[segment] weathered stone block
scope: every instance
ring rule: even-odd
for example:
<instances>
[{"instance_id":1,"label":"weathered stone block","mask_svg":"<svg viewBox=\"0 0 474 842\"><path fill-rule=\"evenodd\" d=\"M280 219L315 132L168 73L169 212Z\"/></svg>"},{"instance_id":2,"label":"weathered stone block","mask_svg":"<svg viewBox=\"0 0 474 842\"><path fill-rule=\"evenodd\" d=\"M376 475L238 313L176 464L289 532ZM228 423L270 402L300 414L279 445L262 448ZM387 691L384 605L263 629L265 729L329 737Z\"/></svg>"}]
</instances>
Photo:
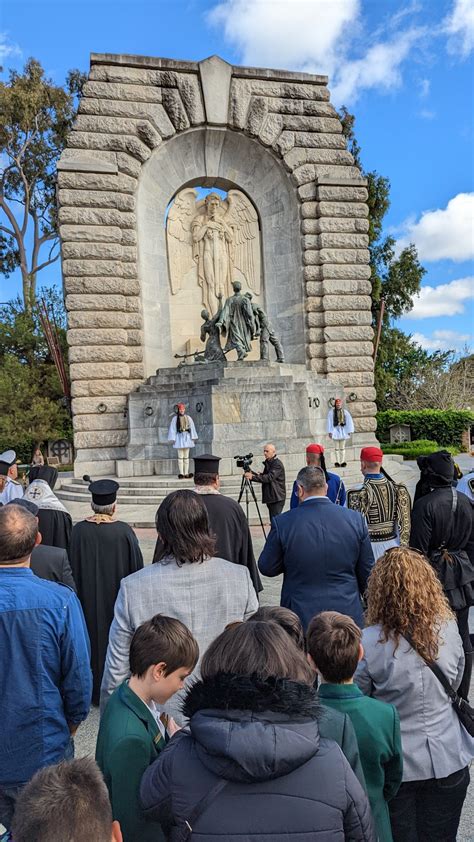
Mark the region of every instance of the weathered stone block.
<instances>
[{"instance_id":1,"label":"weathered stone block","mask_svg":"<svg viewBox=\"0 0 474 842\"><path fill-rule=\"evenodd\" d=\"M168 116L176 131L182 131L190 127L190 123L180 95L179 91L173 88L167 88L162 90L162 100Z\"/></svg>"},{"instance_id":2,"label":"weathered stone block","mask_svg":"<svg viewBox=\"0 0 474 842\"><path fill-rule=\"evenodd\" d=\"M114 243L73 242L65 242L62 246L62 255L64 260L88 258L91 259L99 259L122 260L122 244Z\"/></svg>"},{"instance_id":3,"label":"weathered stone block","mask_svg":"<svg viewBox=\"0 0 474 842\"><path fill-rule=\"evenodd\" d=\"M355 265L353 264L340 264L327 263L319 265L313 265L305 267L304 272L305 280L322 280L326 279L331 280L358 280L356 279L367 280L371 274L370 266L362 264Z\"/></svg>"},{"instance_id":4,"label":"weathered stone block","mask_svg":"<svg viewBox=\"0 0 474 842\"><path fill-rule=\"evenodd\" d=\"M65 275L82 276L104 276L108 277L112 276L125 277L127 270L127 265L118 260L107 260L64 260L63 265L63 271ZM136 275L136 270L132 273Z\"/></svg>"},{"instance_id":5,"label":"weathered stone block","mask_svg":"<svg viewBox=\"0 0 474 842\"><path fill-rule=\"evenodd\" d=\"M323 308L323 298L320 296L312 296L306 298L305 304L306 312L308 313L321 311Z\"/></svg>"},{"instance_id":6,"label":"weathered stone block","mask_svg":"<svg viewBox=\"0 0 474 842\"><path fill-rule=\"evenodd\" d=\"M326 356L324 344L318 343L313 343L309 342L307 345L307 354L309 358L313 359L318 358L324 359Z\"/></svg>"},{"instance_id":7,"label":"weathered stone block","mask_svg":"<svg viewBox=\"0 0 474 842\"><path fill-rule=\"evenodd\" d=\"M106 430L108 431L88 432L76 432L74 437L76 448L97 448L105 446L109 447L113 447L126 445L127 441L127 430Z\"/></svg>"},{"instance_id":8,"label":"weathered stone block","mask_svg":"<svg viewBox=\"0 0 474 842\"><path fill-rule=\"evenodd\" d=\"M265 119L268 113L268 109L267 100L263 97L251 97L250 105L248 113L246 131L252 136L257 136L262 128Z\"/></svg>"},{"instance_id":9,"label":"weathered stone block","mask_svg":"<svg viewBox=\"0 0 474 842\"><path fill-rule=\"evenodd\" d=\"M134 84L123 84L108 82L102 82L88 81L83 88L83 98L80 106L83 107L85 102L93 98L108 100L124 100L132 103L143 102L153 102L160 103L162 98L161 93L161 88Z\"/></svg>"},{"instance_id":10,"label":"weathered stone block","mask_svg":"<svg viewBox=\"0 0 474 842\"><path fill-rule=\"evenodd\" d=\"M124 102L114 99L92 99L88 98L81 101L80 113L89 115L110 116L125 118L133 117L140 121L149 120L160 136L165 139L170 137L175 134L175 129L161 103L138 101L133 102L129 101Z\"/></svg>"},{"instance_id":11,"label":"weathered stone block","mask_svg":"<svg viewBox=\"0 0 474 842\"><path fill-rule=\"evenodd\" d=\"M324 295L324 308L326 312L331 311L344 311L351 310L366 311L370 312L371 308L371 300L370 296L350 295Z\"/></svg>"},{"instance_id":12,"label":"weathered stone block","mask_svg":"<svg viewBox=\"0 0 474 842\"><path fill-rule=\"evenodd\" d=\"M127 332L127 344L130 346L141 346L143 341L143 335L141 330L135 329L129 329Z\"/></svg>"},{"instance_id":13,"label":"weathered stone block","mask_svg":"<svg viewBox=\"0 0 474 842\"><path fill-rule=\"evenodd\" d=\"M290 115L285 115L284 120L284 126L286 130L293 130L299 132L318 132L330 134L337 134L342 132L342 126L339 119L325 117Z\"/></svg>"},{"instance_id":14,"label":"weathered stone block","mask_svg":"<svg viewBox=\"0 0 474 842\"><path fill-rule=\"evenodd\" d=\"M377 422L375 417L370 417L368 418L359 418L357 422L357 432L375 432L377 427Z\"/></svg>"},{"instance_id":15,"label":"weathered stone block","mask_svg":"<svg viewBox=\"0 0 474 842\"><path fill-rule=\"evenodd\" d=\"M313 116L337 118L337 113L332 105L328 102L303 98L298 99L285 97L267 97L268 107L270 111L280 115L288 114L293 115L308 115Z\"/></svg>"},{"instance_id":16,"label":"weathered stone block","mask_svg":"<svg viewBox=\"0 0 474 842\"><path fill-rule=\"evenodd\" d=\"M136 217L134 213L124 212L110 208L105 209L99 208L69 207L64 206L59 209L59 220L61 224L65 223L69 223L73 225L79 225L116 226L122 229L134 229L136 225Z\"/></svg>"},{"instance_id":17,"label":"weathered stone block","mask_svg":"<svg viewBox=\"0 0 474 842\"><path fill-rule=\"evenodd\" d=\"M333 372L331 375L331 380L342 384L349 392L356 390L358 395L359 386L373 386L374 379L373 370L371 369L366 371Z\"/></svg>"},{"instance_id":18,"label":"weathered stone block","mask_svg":"<svg viewBox=\"0 0 474 842\"><path fill-rule=\"evenodd\" d=\"M70 346L68 355L70 363L89 362L94 362L98 363L105 362L141 362L143 355L142 349L138 347L131 347L123 345L119 346L115 345L98 345L94 346L88 345L83 346Z\"/></svg>"},{"instance_id":19,"label":"weathered stone block","mask_svg":"<svg viewBox=\"0 0 474 842\"><path fill-rule=\"evenodd\" d=\"M136 363L130 364L129 369L129 376L136 379L144 377L144 368L143 363L139 362L141 363Z\"/></svg>"},{"instance_id":20,"label":"weathered stone block","mask_svg":"<svg viewBox=\"0 0 474 842\"><path fill-rule=\"evenodd\" d=\"M368 325L356 326L352 325L342 326L343 327L333 326L328 326L324 328L323 332L325 340L329 342L337 342L339 343L349 341L367 341L372 342L373 336L373 331L372 327Z\"/></svg>"},{"instance_id":21,"label":"weathered stone block","mask_svg":"<svg viewBox=\"0 0 474 842\"><path fill-rule=\"evenodd\" d=\"M73 422L75 432L99 431L108 430L126 430L128 425L127 419L123 412L119 413L114 413L110 412L102 413L95 412L94 414L75 415Z\"/></svg>"},{"instance_id":22,"label":"weathered stone block","mask_svg":"<svg viewBox=\"0 0 474 842\"><path fill-rule=\"evenodd\" d=\"M341 356L341 351L345 357L358 356L367 356L373 354L373 345L371 341L350 341L347 337L342 346L340 341L336 342L326 341L325 346L325 352L327 357L334 357Z\"/></svg>"},{"instance_id":23,"label":"weathered stone block","mask_svg":"<svg viewBox=\"0 0 474 842\"><path fill-rule=\"evenodd\" d=\"M354 202L331 202L321 201L319 204L319 217L368 217L368 207L366 204Z\"/></svg>"},{"instance_id":24,"label":"weathered stone block","mask_svg":"<svg viewBox=\"0 0 474 842\"><path fill-rule=\"evenodd\" d=\"M323 217L311 222L311 230L307 233L324 233L328 232L333 233L367 233L369 226L368 218L358 218L350 219L348 218Z\"/></svg>"},{"instance_id":25,"label":"weathered stone block","mask_svg":"<svg viewBox=\"0 0 474 842\"><path fill-rule=\"evenodd\" d=\"M372 290L372 285L370 280L358 279L325 279L321 282L321 289L323 294L339 294L343 295L352 294L370 295Z\"/></svg>"},{"instance_id":26,"label":"weathered stone block","mask_svg":"<svg viewBox=\"0 0 474 842\"><path fill-rule=\"evenodd\" d=\"M319 233L317 241L318 247L324 249L367 249L369 244L369 237L365 234L343 232L345 233Z\"/></svg>"},{"instance_id":27,"label":"weathered stone block","mask_svg":"<svg viewBox=\"0 0 474 842\"><path fill-rule=\"evenodd\" d=\"M318 215L318 207L316 202L303 202L301 206L301 212L303 219L312 218L316 218Z\"/></svg>"},{"instance_id":28,"label":"weathered stone block","mask_svg":"<svg viewBox=\"0 0 474 842\"><path fill-rule=\"evenodd\" d=\"M317 311L311 311L311 326L308 325L308 327L313 328L319 328L324 326L324 312L321 310Z\"/></svg>"},{"instance_id":29,"label":"weathered stone block","mask_svg":"<svg viewBox=\"0 0 474 842\"><path fill-rule=\"evenodd\" d=\"M374 402L376 398L376 389L372 386L358 386L356 390L357 398L358 401L365 402L369 401ZM353 389L348 387L347 390L348 393L354 391ZM370 414L369 412L365 414Z\"/></svg>"},{"instance_id":30,"label":"weathered stone block","mask_svg":"<svg viewBox=\"0 0 474 842\"><path fill-rule=\"evenodd\" d=\"M323 343L325 338L325 330L321 327L312 327L308 329L307 334L310 343Z\"/></svg>"},{"instance_id":31,"label":"weathered stone block","mask_svg":"<svg viewBox=\"0 0 474 842\"><path fill-rule=\"evenodd\" d=\"M82 312L74 311L69 313L69 324L70 328L83 328L87 329L98 328L140 328L141 324L141 318L139 314L122 312L110 312L90 311Z\"/></svg>"},{"instance_id":32,"label":"weathered stone block","mask_svg":"<svg viewBox=\"0 0 474 842\"><path fill-rule=\"evenodd\" d=\"M74 381L71 386L72 397L101 397L119 395L127 395L137 387L141 382L141 380L114 379L104 380L86 380Z\"/></svg>"},{"instance_id":33,"label":"weathered stone block","mask_svg":"<svg viewBox=\"0 0 474 842\"><path fill-rule=\"evenodd\" d=\"M310 370L316 372L314 373L322 374L326 373L326 363L325 359L319 358L311 358L309 361L309 366Z\"/></svg>"},{"instance_id":34,"label":"weathered stone block","mask_svg":"<svg viewBox=\"0 0 474 842\"><path fill-rule=\"evenodd\" d=\"M308 163L294 169L292 174L292 178L295 184L300 186L309 182L313 182L316 177L328 176L343 178L345 176L348 178L354 177L359 172L355 167L347 166L347 167L329 164L312 164ZM320 210L322 216L325 212ZM359 215L354 212L353 216ZM356 202L353 206L357 207Z\"/></svg>"},{"instance_id":35,"label":"weathered stone block","mask_svg":"<svg viewBox=\"0 0 474 842\"><path fill-rule=\"evenodd\" d=\"M373 366L372 356L358 356L343 357L339 355L339 357L328 357L326 361L328 375L332 375L332 372L357 371L370 371Z\"/></svg>"},{"instance_id":36,"label":"weathered stone block","mask_svg":"<svg viewBox=\"0 0 474 842\"><path fill-rule=\"evenodd\" d=\"M95 362L89 363L71 363L70 370L71 380L78 381L78 380L101 379L106 377L115 378L128 378L130 373L128 364L121 362L106 363L102 361L99 365Z\"/></svg>"},{"instance_id":37,"label":"weathered stone block","mask_svg":"<svg viewBox=\"0 0 474 842\"><path fill-rule=\"evenodd\" d=\"M321 134L316 132L301 132L297 131L293 133L293 139L294 145L298 147L332 149L346 149L346 140L342 134L333 134L325 133Z\"/></svg>"},{"instance_id":38,"label":"weathered stone block","mask_svg":"<svg viewBox=\"0 0 474 842\"><path fill-rule=\"evenodd\" d=\"M376 404L373 402L357 400L351 404L351 413L353 416L353 418L368 417L375 416L377 411Z\"/></svg>"},{"instance_id":39,"label":"weathered stone block","mask_svg":"<svg viewBox=\"0 0 474 842\"><path fill-rule=\"evenodd\" d=\"M358 325L371 325L372 318L370 310L359 311L346 309L338 311L332 310L324 313L324 325L329 326Z\"/></svg>"},{"instance_id":40,"label":"weathered stone block","mask_svg":"<svg viewBox=\"0 0 474 842\"><path fill-rule=\"evenodd\" d=\"M106 191L58 189L58 198L60 206L93 207L107 208L124 211L133 211L135 208L135 200L134 196L128 194L114 193Z\"/></svg>"},{"instance_id":41,"label":"weathered stone block","mask_svg":"<svg viewBox=\"0 0 474 842\"><path fill-rule=\"evenodd\" d=\"M329 264L369 264L370 256L368 249L355 249L343 248L339 249L321 248L318 253L320 263Z\"/></svg>"},{"instance_id":42,"label":"weathered stone block","mask_svg":"<svg viewBox=\"0 0 474 842\"><path fill-rule=\"evenodd\" d=\"M150 147L143 143L137 135L110 134L104 133L95 134L90 132L81 132L73 130L70 136L68 142L71 148L90 150L96 150L128 153L139 161L143 162L147 160L151 153Z\"/></svg>"},{"instance_id":43,"label":"weathered stone block","mask_svg":"<svg viewBox=\"0 0 474 842\"><path fill-rule=\"evenodd\" d=\"M311 163L344 164L353 165L353 158L351 154L345 150L337 149L306 148L294 146L284 157L284 161L287 167L290 171L304 164Z\"/></svg>"},{"instance_id":44,"label":"weathered stone block","mask_svg":"<svg viewBox=\"0 0 474 842\"><path fill-rule=\"evenodd\" d=\"M267 114L267 115L262 124L259 134L259 140L266 146L270 146L274 144L281 134L283 123L281 116L277 114Z\"/></svg>"},{"instance_id":45,"label":"weathered stone block","mask_svg":"<svg viewBox=\"0 0 474 842\"><path fill-rule=\"evenodd\" d=\"M70 294L66 296L66 309L70 311L83 310L99 310L126 311L126 297L121 295Z\"/></svg>"},{"instance_id":46,"label":"weathered stone block","mask_svg":"<svg viewBox=\"0 0 474 842\"><path fill-rule=\"evenodd\" d=\"M329 101L329 92L324 81L324 77L321 77L321 83L307 82L303 83L295 81L291 82L285 79L284 81L273 78L264 79L260 78L251 78L249 82L252 92L256 94L268 97L278 97L292 99L311 99L325 101ZM234 81L244 81L242 80L234 77Z\"/></svg>"},{"instance_id":47,"label":"weathered stone block","mask_svg":"<svg viewBox=\"0 0 474 842\"><path fill-rule=\"evenodd\" d=\"M60 235L63 243L70 241L72 242L121 243L122 239L122 231L118 226L72 225L64 224L60 226Z\"/></svg>"},{"instance_id":48,"label":"weathered stone block","mask_svg":"<svg viewBox=\"0 0 474 842\"><path fill-rule=\"evenodd\" d=\"M126 296L138 296L140 293L140 285L138 279L121 278L111 277L92 277L86 276L82 277L68 276L66 275L64 279L65 287L67 293L76 294L120 294Z\"/></svg>"},{"instance_id":49,"label":"weathered stone block","mask_svg":"<svg viewBox=\"0 0 474 842\"><path fill-rule=\"evenodd\" d=\"M106 404L107 409L105 414L121 413L123 415L127 402L127 395L117 396L106 395L102 401L96 398L79 397L72 400L72 410L74 415L89 414L97 415L98 411L98 406L102 403Z\"/></svg>"},{"instance_id":50,"label":"weathered stone block","mask_svg":"<svg viewBox=\"0 0 474 842\"><path fill-rule=\"evenodd\" d=\"M307 313L306 318L307 325L309 328L314 327L318 327L320 324L320 320L319 316L322 314L319 312L315 312L311 311Z\"/></svg>"},{"instance_id":51,"label":"weathered stone block","mask_svg":"<svg viewBox=\"0 0 474 842\"><path fill-rule=\"evenodd\" d=\"M91 345L95 346L99 344L110 345L123 345L127 343L127 331L120 329L87 329L69 329L67 332L67 338L69 346L82 345Z\"/></svg>"},{"instance_id":52,"label":"weathered stone block","mask_svg":"<svg viewBox=\"0 0 474 842\"><path fill-rule=\"evenodd\" d=\"M141 170L142 162L127 152L118 151L115 153L119 171L134 178L139 178Z\"/></svg>"},{"instance_id":53,"label":"weathered stone block","mask_svg":"<svg viewBox=\"0 0 474 842\"><path fill-rule=\"evenodd\" d=\"M79 172L58 172L58 185L60 189L89 190L101 190L132 194L135 192L137 185L136 179L120 173L116 174L106 174Z\"/></svg>"},{"instance_id":54,"label":"weathered stone block","mask_svg":"<svg viewBox=\"0 0 474 842\"><path fill-rule=\"evenodd\" d=\"M317 185L317 199L320 201L327 201L332 202L336 201L353 202L366 202L368 197L368 192L366 187L322 185Z\"/></svg>"}]
</instances>

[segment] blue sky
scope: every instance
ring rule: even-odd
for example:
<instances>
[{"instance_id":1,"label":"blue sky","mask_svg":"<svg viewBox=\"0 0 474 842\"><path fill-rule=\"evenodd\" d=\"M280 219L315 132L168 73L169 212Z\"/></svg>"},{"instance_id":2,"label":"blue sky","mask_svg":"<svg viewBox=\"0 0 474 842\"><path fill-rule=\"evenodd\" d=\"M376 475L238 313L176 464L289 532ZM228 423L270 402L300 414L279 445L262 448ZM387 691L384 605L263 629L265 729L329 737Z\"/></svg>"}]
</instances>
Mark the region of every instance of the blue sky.
<instances>
[{"instance_id":1,"label":"blue sky","mask_svg":"<svg viewBox=\"0 0 474 842\"><path fill-rule=\"evenodd\" d=\"M232 63L300 69L328 74L334 105L346 105L356 116L356 130L365 167L390 177L392 205L386 219L386 231L396 236L399 246L414 241L426 271L422 293L412 313L399 324L428 349L462 348L466 343L473 346L474 170L474 71L474 6L471 0L225 0L47 0L20 0L4 4L0 25L0 60L5 68L20 68L29 55L38 58L55 82L62 83L69 68L88 69L90 52L130 53L198 60L215 53ZM2 284L2 300L20 290L17 276ZM59 270L56 266L43 272L42 283L59 282Z\"/></svg>"}]
</instances>

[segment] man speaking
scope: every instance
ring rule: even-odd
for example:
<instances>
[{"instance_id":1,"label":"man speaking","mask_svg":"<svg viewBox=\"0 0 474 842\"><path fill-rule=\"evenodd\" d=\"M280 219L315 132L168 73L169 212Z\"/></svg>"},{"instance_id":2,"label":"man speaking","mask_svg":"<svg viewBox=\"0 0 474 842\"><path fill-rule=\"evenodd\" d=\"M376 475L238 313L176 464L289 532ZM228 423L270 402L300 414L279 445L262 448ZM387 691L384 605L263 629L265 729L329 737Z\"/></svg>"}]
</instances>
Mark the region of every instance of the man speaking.
<instances>
[{"instance_id":1,"label":"man speaking","mask_svg":"<svg viewBox=\"0 0 474 842\"><path fill-rule=\"evenodd\" d=\"M259 473L252 471L248 471L244 475L249 481L262 483L262 502L267 505L269 513L270 519L281 513L284 507L286 495L286 487L285 470L283 464L276 455L276 449L274 445L269 443L263 449L265 459L263 472Z\"/></svg>"}]
</instances>

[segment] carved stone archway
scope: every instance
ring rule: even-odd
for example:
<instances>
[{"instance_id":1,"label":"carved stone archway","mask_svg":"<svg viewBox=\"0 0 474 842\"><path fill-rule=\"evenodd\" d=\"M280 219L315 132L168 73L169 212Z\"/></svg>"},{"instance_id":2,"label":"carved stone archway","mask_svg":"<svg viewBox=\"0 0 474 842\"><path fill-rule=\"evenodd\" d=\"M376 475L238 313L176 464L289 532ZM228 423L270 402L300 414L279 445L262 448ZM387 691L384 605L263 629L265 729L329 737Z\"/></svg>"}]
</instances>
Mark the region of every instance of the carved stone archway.
<instances>
[{"instance_id":1,"label":"carved stone archway","mask_svg":"<svg viewBox=\"0 0 474 842\"><path fill-rule=\"evenodd\" d=\"M366 186L346 147L337 113L330 103L326 77L263 69L234 67L215 56L199 63L133 56L92 54L91 68L76 122L58 166L58 196L64 283L69 320L68 334L77 470L114 471L116 459L124 459L128 425L124 413L128 396L164 358L169 321L166 314L163 213L167 203L182 185L197 183L212 186L237 185L257 206L262 225L265 281L271 291L266 299L273 319L279 320L289 361L306 362L309 370L329 377L345 391L358 393L351 407L359 432L369 434L375 429Z\"/></svg>"}]
</instances>

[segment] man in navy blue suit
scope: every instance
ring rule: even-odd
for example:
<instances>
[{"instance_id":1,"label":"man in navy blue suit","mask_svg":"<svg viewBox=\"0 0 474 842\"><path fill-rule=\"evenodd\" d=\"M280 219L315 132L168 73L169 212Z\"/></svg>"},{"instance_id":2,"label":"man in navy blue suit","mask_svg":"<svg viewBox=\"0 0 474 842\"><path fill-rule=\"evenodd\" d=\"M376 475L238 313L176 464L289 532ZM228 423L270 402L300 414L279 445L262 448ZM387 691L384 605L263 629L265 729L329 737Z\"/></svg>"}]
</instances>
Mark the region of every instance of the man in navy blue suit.
<instances>
[{"instance_id":1,"label":"man in navy blue suit","mask_svg":"<svg viewBox=\"0 0 474 842\"><path fill-rule=\"evenodd\" d=\"M361 597L365 590L374 559L366 523L361 514L333 504L327 496L327 484L324 472L320 467L309 466L298 472L297 481L300 506L273 519L271 530L259 559L259 569L264 576L273 577L283 573L281 604L297 613L305 629L314 615L322 611L332 610L351 616L359 626L363 626L363 615Z\"/></svg>"}]
</instances>

